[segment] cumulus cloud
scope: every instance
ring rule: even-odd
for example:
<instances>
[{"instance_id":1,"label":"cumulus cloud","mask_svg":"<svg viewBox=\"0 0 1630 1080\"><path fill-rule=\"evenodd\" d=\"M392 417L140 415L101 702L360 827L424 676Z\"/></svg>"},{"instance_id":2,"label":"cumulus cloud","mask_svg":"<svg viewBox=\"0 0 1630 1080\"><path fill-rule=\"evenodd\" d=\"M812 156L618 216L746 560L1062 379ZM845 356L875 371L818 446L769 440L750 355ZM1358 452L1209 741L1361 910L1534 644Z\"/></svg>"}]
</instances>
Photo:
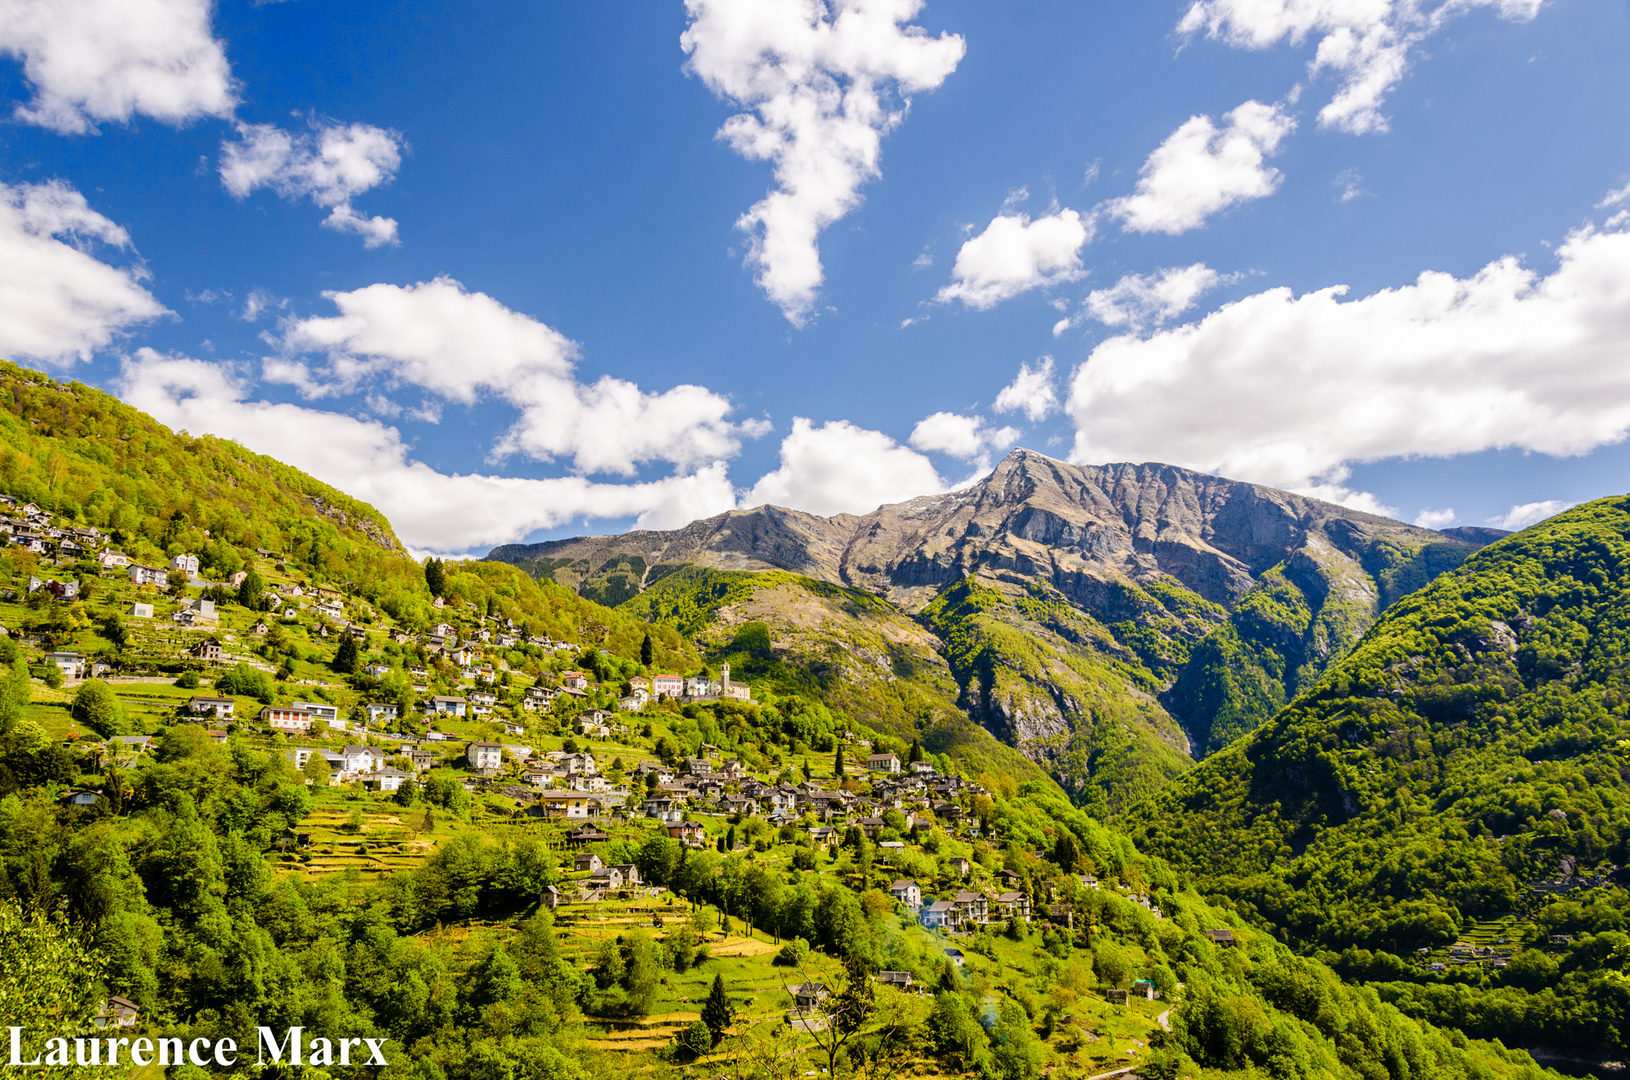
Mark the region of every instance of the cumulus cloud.
<instances>
[{"instance_id":1,"label":"cumulus cloud","mask_svg":"<svg viewBox=\"0 0 1630 1080\"><path fill-rule=\"evenodd\" d=\"M1353 489L1347 485L1351 470L1346 466L1339 466L1331 470L1325 475L1304 483L1287 485L1287 490L1358 511L1385 517L1398 518L1397 508L1382 503L1373 493Z\"/></svg>"},{"instance_id":2,"label":"cumulus cloud","mask_svg":"<svg viewBox=\"0 0 1630 1080\"><path fill-rule=\"evenodd\" d=\"M1387 130L1387 120L1381 111L1386 96L1407 73L1414 50L1453 17L1478 8L1489 8L1508 20L1531 20L1544 0L1385 0L1194 0L1179 23L1178 32L1189 36L1200 32L1237 48L1261 50L1286 41L1299 46L1312 37L1319 41L1308 71L1315 76L1328 69L1342 81L1337 93L1319 112L1319 125L1358 134Z\"/></svg>"},{"instance_id":3,"label":"cumulus cloud","mask_svg":"<svg viewBox=\"0 0 1630 1080\"><path fill-rule=\"evenodd\" d=\"M0 0L0 53L17 58L35 94L30 102L16 106L16 118L67 134L94 132L97 121L128 121L139 113L175 125L203 116L228 117L236 103L236 93L221 42L214 37L210 23L212 0Z\"/></svg>"},{"instance_id":4,"label":"cumulus cloud","mask_svg":"<svg viewBox=\"0 0 1630 1080\"><path fill-rule=\"evenodd\" d=\"M376 507L387 516L406 544L414 549L458 553L518 540L537 530L561 526L575 519L635 517L638 528L671 528L733 508L736 498L722 461L688 474L642 483L606 484L575 477L530 479L478 474L447 474L414 459L397 430L384 424L293 404L253 400L248 387L223 366L142 348L122 367L120 397L173 428L232 439L252 450L274 456Z\"/></svg>"},{"instance_id":5,"label":"cumulus cloud","mask_svg":"<svg viewBox=\"0 0 1630 1080\"><path fill-rule=\"evenodd\" d=\"M266 361L265 376L295 386L308 398L353 392L374 381L417 386L445 400L471 405L490 393L516 406L521 415L492 449L495 461L519 452L543 461L569 457L578 472L632 475L642 463L667 460L685 471L738 453L742 436L755 437L769 429L760 420L737 426L729 422L730 400L701 386L681 385L660 393L645 392L631 382L607 376L587 385L574 377L579 347L558 331L483 294L468 292L459 282L443 277L409 286L377 284L352 291L324 293L340 314L286 322L279 343L282 354ZM316 369L301 358L320 353L327 362Z\"/></svg>"},{"instance_id":6,"label":"cumulus cloud","mask_svg":"<svg viewBox=\"0 0 1630 1080\"><path fill-rule=\"evenodd\" d=\"M1083 314L1108 326L1141 329L1145 326L1167 322L1193 307L1201 295L1224 281L1224 277L1201 262L1184 267L1165 268L1148 275L1127 275L1109 288L1091 291L1083 305ZM1055 335L1070 324L1068 319L1055 326Z\"/></svg>"},{"instance_id":7,"label":"cumulus cloud","mask_svg":"<svg viewBox=\"0 0 1630 1080\"><path fill-rule=\"evenodd\" d=\"M330 211L323 226L360 235L368 248L398 243L398 225L394 219L359 215L352 206L353 198L371 189L392 182L400 166L403 144L399 133L366 124L315 123L308 132L290 132L270 124L237 124L237 139L223 142L219 170L225 188L241 200L260 187L270 188L286 199L307 198Z\"/></svg>"},{"instance_id":8,"label":"cumulus cloud","mask_svg":"<svg viewBox=\"0 0 1630 1080\"><path fill-rule=\"evenodd\" d=\"M767 504L790 507L825 516L843 513L866 514L881 505L946 490L945 484L926 457L897 443L881 432L864 429L842 420L815 427L811 420L797 416L780 449L780 467L762 477L741 502L743 508Z\"/></svg>"},{"instance_id":9,"label":"cumulus cloud","mask_svg":"<svg viewBox=\"0 0 1630 1080\"><path fill-rule=\"evenodd\" d=\"M991 428L983 417L962 415L946 411L934 413L918 422L908 440L910 445L920 451L941 453L967 461L986 458L992 450L1005 449L1017 441L1021 433L1013 427Z\"/></svg>"},{"instance_id":10,"label":"cumulus cloud","mask_svg":"<svg viewBox=\"0 0 1630 1080\"><path fill-rule=\"evenodd\" d=\"M1033 422L1039 422L1058 410L1059 403L1055 389L1054 361L1051 356L1042 356L1034 369L1028 362L1023 363L1015 379L998 393L993 406L998 413L1021 411Z\"/></svg>"},{"instance_id":11,"label":"cumulus cloud","mask_svg":"<svg viewBox=\"0 0 1630 1080\"><path fill-rule=\"evenodd\" d=\"M966 48L962 37L945 33L936 38L908 22L922 8L918 0L762 0L686 0L690 24L681 39L690 70L717 95L743 110L721 126L718 136L746 159L771 162L776 186L736 222L751 240L748 261L756 270L756 282L794 325L802 326L810 316L823 275L817 242L820 231L858 207L862 183L879 176L881 138L903 120L912 94L936 89L954 71Z\"/></svg>"},{"instance_id":12,"label":"cumulus cloud","mask_svg":"<svg viewBox=\"0 0 1630 1080\"><path fill-rule=\"evenodd\" d=\"M959 250L950 282L935 297L940 302L959 300L970 308L985 309L1032 289L1076 279L1081 276L1080 250L1093 236L1093 221L1068 208L1033 220L1027 214L1003 212L991 221L984 231L966 241Z\"/></svg>"},{"instance_id":13,"label":"cumulus cloud","mask_svg":"<svg viewBox=\"0 0 1630 1080\"><path fill-rule=\"evenodd\" d=\"M0 356L62 365L91 358L94 352L111 344L123 331L169 313L144 287L141 269L113 267L89 253L94 241L116 250L129 250L131 240L124 229L91 208L82 194L61 181L0 187Z\"/></svg>"},{"instance_id":14,"label":"cumulus cloud","mask_svg":"<svg viewBox=\"0 0 1630 1080\"><path fill-rule=\"evenodd\" d=\"M1514 505L1507 514L1489 519L1488 524L1503 529L1517 531L1538 523L1575 506L1578 503L1555 500L1546 500L1538 502Z\"/></svg>"},{"instance_id":15,"label":"cumulus cloud","mask_svg":"<svg viewBox=\"0 0 1630 1080\"><path fill-rule=\"evenodd\" d=\"M1456 512L1451 508L1437 509L1423 508L1411 523L1419 527L1437 530L1451 525L1456 520Z\"/></svg>"},{"instance_id":16,"label":"cumulus cloud","mask_svg":"<svg viewBox=\"0 0 1630 1080\"><path fill-rule=\"evenodd\" d=\"M1194 116L1184 123L1151 154L1140 171L1139 182L1131 195L1110 201L1105 208L1130 232L1178 235L1203 225L1208 217L1240 203L1269 196L1281 183L1280 171L1265 164L1265 158L1276 153L1285 137L1295 128L1295 120L1279 105L1265 105L1252 99L1225 115L1220 129L1209 116Z\"/></svg>"},{"instance_id":17,"label":"cumulus cloud","mask_svg":"<svg viewBox=\"0 0 1630 1080\"><path fill-rule=\"evenodd\" d=\"M1224 306L1202 320L1142 337L1128 334L1101 343L1073 378L1067 407L1078 427L1073 454L1076 461L1162 461L1281 487L1307 486L1347 462L1372 461L1403 455L1447 456L1509 446L1564 457L1623 440L1630 428L1630 232L1586 228L1571 234L1557 252L1559 266L1543 277L1512 256L1496 260L1468 279L1429 271L1412 283L1348 301L1341 285L1298 296L1286 288L1270 289Z\"/></svg>"}]
</instances>

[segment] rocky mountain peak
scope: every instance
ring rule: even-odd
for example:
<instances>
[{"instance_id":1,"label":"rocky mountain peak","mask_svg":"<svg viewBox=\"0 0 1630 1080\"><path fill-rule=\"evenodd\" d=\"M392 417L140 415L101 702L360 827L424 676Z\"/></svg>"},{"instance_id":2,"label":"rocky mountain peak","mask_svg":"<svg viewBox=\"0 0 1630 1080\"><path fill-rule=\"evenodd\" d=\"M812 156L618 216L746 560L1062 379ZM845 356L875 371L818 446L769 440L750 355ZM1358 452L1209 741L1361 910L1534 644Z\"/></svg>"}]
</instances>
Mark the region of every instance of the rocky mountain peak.
<instances>
[{"instance_id":1,"label":"rocky mountain peak","mask_svg":"<svg viewBox=\"0 0 1630 1080\"><path fill-rule=\"evenodd\" d=\"M983 479L967 488L883 506L866 515L823 517L772 505L730 512L671 531L643 531L497 548L488 557L551 571L554 566L577 565L591 572L610 558L635 556L646 565L690 564L722 569L785 569L824 581L866 589L910 611L920 609L940 587L980 571L1044 578L1079 603L1091 608L1106 582L1171 577L1212 602L1230 605L1248 590L1262 572L1306 548L1320 565L1336 557L1353 558L1383 537L1409 546L1445 540L1444 535L1307 497L1159 463L1072 464L1016 447Z\"/></svg>"}]
</instances>

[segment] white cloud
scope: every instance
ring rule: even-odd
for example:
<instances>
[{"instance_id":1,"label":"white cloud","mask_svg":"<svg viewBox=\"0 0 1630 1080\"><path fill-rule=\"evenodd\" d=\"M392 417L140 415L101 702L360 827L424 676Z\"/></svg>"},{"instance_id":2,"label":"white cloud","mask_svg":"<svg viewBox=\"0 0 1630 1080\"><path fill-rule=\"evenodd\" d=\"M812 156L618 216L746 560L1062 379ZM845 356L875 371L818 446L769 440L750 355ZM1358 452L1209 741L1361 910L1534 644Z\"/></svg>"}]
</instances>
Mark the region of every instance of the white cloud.
<instances>
[{"instance_id":1,"label":"white cloud","mask_svg":"<svg viewBox=\"0 0 1630 1080\"><path fill-rule=\"evenodd\" d=\"M917 424L908 440L911 446L920 451L942 453L967 461L985 458L992 450L1005 449L1017 441L1022 432L1012 427L990 428L983 417L962 415L946 411L930 414Z\"/></svg>"},{"instance_id":2,"label":"white cloud","mask_svg":"<svg viewBox=\"0 0 1630 1080\"><path fill-rule=\"evenodd\" d=\"M1358 511L1385 517L1398 518L1398 512L1396 508L1383 504L1373 493L1355 490L1345 484L1351 471L1344 466L1331 471L1329 475L1319 478L1313 482L1289 487L1290 491Z\"/></svg>"},{"instance_id":3,"label":"white cloud","mask_svg":"<svg viewBox=\"0 0 1630 1080\"><path fill-rule=\"evenodd\" d=\"M222 366L143 348L123 366L120 391L122 399L173 428L232 439L257 452L269 454L377 507L411 548L443 552L464 552L521 539L536 530L557 527L579 518L637 517L638 528L671 528L733 508L736 499L723 462L713 463L692 473L645 483L603 484L576 477L528 479L476 474L445 474L413 459L395 427L298 405L251 400L247 387Z\"/></svg>"},{"instance_id":4,"label":"white cloud","mask_svg":"<svg viewBox=\"0 0 1630 1080\"><path fill-rule=\"evenodd\" d=\"M819 0L686 0L690 24L681 39L689 67L716 94L744 110L723 124L718 135L746 159L773 163L776 187L736 222L750 238L748 262L757 269L756 282L794 325L802 326L810 316L823 275L817 243L820 231L858 207L860 185L879 176L881 137L902 121L912 94L936 89L955 69L965 49L963 38L948 33L935 38L908 22L921 9L922 0L836 0L829 6Z\"/></svg>"},{"instance_id":5,"label":"white cloud","mask_svg":"<svg viewBox=\"0 0 1630 1080\"><path fill-rule=\"evenodd\" d=\"M743 508L771 503L829 517L838 513L865 514L884 504L945 490L946 486L926 457L898 444L880 432L864 429L845 421L831 421L817 428L807 418L795 417L791 433L781 443L779 468L763 476L741 502Z\"/></svg>"},{"instance_id":6,"label":"white cloud","mask_svg":"<svg viewBox=\"0 0 1630 1080\"><path fill-rule=\"evenodd\" d=\"M1439 509L1423 508L1411 523L1419 527L1437 530L1442 529L1452 524L1456 518L1456 512L1451 508Z\"/></svg>"},{"instance_id":7,"label":"white cloud","mask_svg":"<svg viewBox=\"0 0 1630 1080\"><path fill-rule=\"evenodd\" d=\"M1623 187L1609 192L1602 201L1597 204L1597 209L1604 209L1630 201L1630 183Z\"/></svg>"},{"instance_id":8,"label":"white cloud","mask_svg":"<svg viewBox=\"0 0 1630 1080\"><path fill-rule=\"evenodd\" d=\"M935 299L941 302L957 300L974 309L987 309L998 303L1032 289L1076 279L1082 275L1079 252L1092 239L1094 222L1067 208L1033 220L1026 214L1004 212L992 220L984 231L966 241L959 251L952 273L953 280L939 291Z\"/></svg>"},{"instance_id":9,"label":"white cloud","mask_svg":"<svg viewBox=\"0 0 1630 1080\"><path fill-rule=\"evenodd\" d=\"M1220 129L1209 116L1197 115L1185 122L1152 153L1140 171L1139 181L1132 195L1110 201L1106 208L1127 231L1176 235L1201 226L1209 216L1238 204L1271 195L1282 181L1278 170L1265 165L1264 159L1277 152L1284 138L1295 128L1295 120L1278 105L1266 105L1251 99L1224 116L1225 126Z\"/></svg>"},{"instance_id":10,"label":"white cloud","mask_svg":"<svg viewBox=\"0 0 1630 1080\"><path fill-rule=\"evenodd\" d=\"M725 419L732 408L728 399L700 386L682 385L660 393L647 393L631 382L606 376L589 385L575 381L578 346L553 328L445 277L406 287L380 283L349 292L324 293L340 310L337 316L308 318L284 324L280 356L266 361L265 377L296 386L308 398L352 391L369 382L410 383L449 401L471 405L490 392L520 409L520 417L492 448L496 459L520 452L540 460L570 457L577 472L633 474L641 463L668 460L685 471L738 453L742 434L752 438L766 430L757 420L738 427ZM327 365L315 371L298 357L315 353L326 356Z\"/></svg>"},{"instance_id":11,"label":"white cloud","mask_svg":"<svg viewBox=\"0 0 1630 1080\"><path fill-rule=\"evenodd\" d=\"M1374 194L1362 188L1363 177L1351 168L1337 175L1332 182L1332 186L1341 189L1336 197L1337 202L1345 203Z\"/></svg>"},{"instance_id":12,"label":"white cloud","mask_svg":"<svg viewBox=\"0 0 1630 1080\"><path fill-rule=\"evenodd\" d=\"M397 243L397 223L393 218L359 216L350 201L364 192L391 182L400 166L403 143L398 133L366 124L314 124L308 133L291 133L271 124L237 124L238 140L223 142L219 171L226 190L241 200L260 187L269 187L287 200L309 196L314 203L331 211L323 226L361 235L367 248Z\"/></svg>"},{"instance_id":13,"label":"white cloud","mask_svg":"<svg viewBox=\"0 0 1630 1080\"><path fill-rule=\"evenodd\" d=\"M1579 504L1557 500L1547 500L1526 504L1514 505L1506 515L1489 519L1488 524L1503 529L1514 531L1520 530L1556 515Z\"/></svg>"},{"instance_id":14,"label":"white cloud","mask_svg":"<svg viewBox=\"0 0 1630 1080\"><path fill-rule=\"evenodd\" d=\"M1287 288L1270 289L1229 304L1197 322L1142 337L1127 334L1101 343L1074 377L1067 405L1077 427L1073 459L1092 462L1157 460L1290 489L1313 484L1347 462L1373 461L1403 455L1447 456L1508 446L1554 455L1576 455L1626 438L1630 420L1630 232L1583 228L1558 249L1559 266L1544 277L1507 256L1466 279L1429 271L1410 284L1346 302L1340 286L1296 296Z\"/></svg>"},{"instance_id":15,"label":"white cloud","mask_svg":"<svg viewBox=\"0 0 1630 1080\"><path fill-rule=\"evenodd\" d=\"M997 412L1006 413L1022 410L1032 422L1040 422L1057 410L1059 405L1054 386L1054 359L1050 356L1042 356L1035 368L1024 362L1013 382L999 392L993 406Z\"/></svg>"},{"instance_id":16,"label":"white cloud","mask_svg":"<svg viewBox=\"0 0 1630 1080\"><path fill-rule=\"evenodd\" d=\"M99 120L129 121L137 113L176 125L201 116L229 116L237 99L222 43L213 36L210 24L212 0L0 0L0 53L18 58L35 95L31 102L16 106L16 118L67 134L91 133Z\"/></svg>"},{"instance_id":17,"label":"white cloud","mask_svg":"<svg viewBox=\"0 0 1630 1080\"><path fill-rule=\"evenodd\" d=\"M1532 19L1544 0L1392 0L1194 0L1177 27L1185 36L1200 32L1238 48L1261 50L1285 41L1297 46L1314 36L1319 42L1309 70L1314 76L1328 68L1343 80L1333 99L1319 113L1320 125L1354 133L1385 132L1388 121L1380 110L1387 94L1407 73L1412 51L1453 17L1476 8L1493 8L1499 16L1512 20Z\"/></svg>"},{"instance_id":18,"label":"white cloud","mask_svg":"<svg viewBox=\"0 0 1630 1080\"><path fill-rule=\"evenodd\" d=\"M1127 275L1110 288L1091 291L1084 303L1086 314L1107 326L1139 329L1147 325L1167 322L1193 307L1200 296L1224 280L1222 276L1201 262L1186 267L1166 268L1149 275Z\"/></svg>"},{"instance_id":19,"label":"white cloud","mask_svg":"<svg viewBox=\"0 0 1630 1080\"><path fill-rule=\"evenodd\" d=\"M125 330L169 313L140 283L145 275L138 268L120 269L99 260L87 251L94 240L118 250L131 247L127 231L90 208L82 194L60 181L28 185L0 185L0 354L12 359L60 364L90 359L94 352L109 345Z\"/></svg>"}]
</instances>

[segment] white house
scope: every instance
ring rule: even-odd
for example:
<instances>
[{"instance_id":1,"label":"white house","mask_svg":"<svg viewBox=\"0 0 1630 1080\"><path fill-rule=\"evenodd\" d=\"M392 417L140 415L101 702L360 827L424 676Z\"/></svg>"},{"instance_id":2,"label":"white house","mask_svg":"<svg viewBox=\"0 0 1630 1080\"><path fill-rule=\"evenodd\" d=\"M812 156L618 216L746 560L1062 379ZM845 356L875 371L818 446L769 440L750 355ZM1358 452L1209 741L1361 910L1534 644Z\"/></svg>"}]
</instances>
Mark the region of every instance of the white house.
<instances>
[{"instance_id":1,"label":"white house","mask_svg":"<svg viewBox=\"0 0 1630 1080\"><path fill-rule=\"evenodd\" d=\"M474 768L482 770L495 770L502 767L502 748L500 744L491 742L471 742L467 748L467 758L470 765Z\"/></svg>"},{"instance_id":2,"label":"white house","mask_svg":"<svg viewBox=\"0 0 1630 1080\"><path fill-rule=\"evenodd\" d=\"M299 701L294 701L291 707L309 712L314 720L323 720L332 727L343 728L339 721L337 706L326 703Z\"/></svg>"},{"instance_id":3,"label":"white house","mask_svg":"<svg viewBox=\"0 0 1630 1080\"><path fill-rule=\"evenodd\" d=\"M218 719L224 720L233 718L235 711L235 701L230 698L195 696L189 699L188 709L194 714L212 714Z\"/></svg>"},{"instance_id":4,"label":"white house","mask_svg":"<svg viewBox=\"0 0 1630 1080\"><path fill-rule=\"evenodd\" d=\"M882 771L890 773L899 773L901 769L901 762L898 756L891 753L878 753L869 755L867 761L868 769L874 771Z\"/></svg>"},{"instance_id":5,"label":"white house","mask_svg":"<svg viewBox=\"0 0 1630 1080\"><path fill-rule=\"evenodd\" d=\"M570 689L583 691L588 689L588 678L584 673L573 671L563 672L562 679L563 685Z\"/></svg>"},{"instance_id":6,"label":"white house","mask_svg":"<svg viewBox=\"0 0 1630 1080\"><path fill-rule=\"evenodd\" d=\"M382 768L371 773L365 778L367 782L378 784L380 790L384 792L397 791L405 780L410 779L410 774L393 768Z\"/></svg>"},{"instance_id":7,"label":"white house","mask_svg":"<svg viewBox=\"0 0 1630 1080\"><path fill-rule=\"evenodd\" d=\"M913 880L900 880L892 884L890 888L890 894L897 900L914 911L920 909L922 905L921 891L918 883Z\"/></svg>"},{"instance_id":8,"label":"white house","mask_svg":"<svg viewBox=\"0 0 1630 1080\"><path fill-rule=\"evenodd\" d=\"M651 679L652 687L652 693L659 698L664 696L677 697L682 695L684 688L684 681L680 676L673 674L654 674Z\"/></svg>"},{"instance_id":9,"label":"white house","mask_svg":"<svg viewBox=\"0 0 1630 1080\"><path fill-rule=\"evenodd\" d=\"M398 719L400 710L398 705L385 703L368 703L366 707L369 723L386 722L393 722Z\"/></svg>"},{"instance_id":10,"label":"white house","mask_svg":"<svg viewBox=\"0 0 1630 1080\"><path fill-rule=\"evenodd\" d=\"M129 564L128 575L137 586L150 584L160 588L168 587L168 570L146 566L138 564Z\"/></svg>"},{"instance_id":11,"label":"white house","mask_svg":"<svg viewBox=\"0 0 1630 1080\"><path fill-rule=\"evenodd\" d=\"M169 568L173 572L185 575L189 580L198 577L200 563L198 556L191 554L176 555L171 559Z\"/></svg>"},{"instance_id":12,"label":"white house","mask_svg":"<svg viewBox=\"0 0 1630 1080\"><path fill-rule=\"evenodd\" d=\"M349 745L342 747L340 753L343 763L343 771L352 774L371 773L383 766L383 755L377 748Z\"/></svg>"},{"instance_id":13,"label":"white house","mask_svg":"<svg viewBox=\"0 0 1630 1080\"><path fill-rule=\"evenodd\" d=\"M689 696L706 696L710 694L713 685L710 679L705 675L689 677L684 683L684 693Z\"/></svg>"},{"instance_id":14,"label":"white house","mask_svg":"<svg viewBox=\"0 0 1630 1080\"><path fill-rule=\"evenodd\" d=\"M461 717L466 714L467 701L464 697L434 696L432 700L432 707L434 712L442 714L448 714Z\"/></svg>"},{"instance_id":15,"label":"white house","mask_svg":"<svg viewBox=\"0 0 1630 1080\"><path fill-rule=\"evenodd\" d=\"M132 617L150 619L154 617L154 607L153 603L138 602L132 604L127 614Z\"/></svg>"},{"instance_id":16,"label":"white house","mask_svg":"<svg viewBox=\"0 0 1630 1080\"><path fill-rule=\"evenodd\" d=\"M80 654L72 652L50 652L43 655L42 660L47 663L55 664L66 679L77 679L83 676L85 665L84 657Z\"/></svg>"},{"instance_id":17,"label":"white house","mask_svg":"<svg viewBox=\"0 0 1630 1080\"><path fill-rule=\"evenodd\" d=\"M105 550L97 556L97 563L104 569L130 566L129 556L124 553L111 550Z\"/></svg>"}]
</instances>

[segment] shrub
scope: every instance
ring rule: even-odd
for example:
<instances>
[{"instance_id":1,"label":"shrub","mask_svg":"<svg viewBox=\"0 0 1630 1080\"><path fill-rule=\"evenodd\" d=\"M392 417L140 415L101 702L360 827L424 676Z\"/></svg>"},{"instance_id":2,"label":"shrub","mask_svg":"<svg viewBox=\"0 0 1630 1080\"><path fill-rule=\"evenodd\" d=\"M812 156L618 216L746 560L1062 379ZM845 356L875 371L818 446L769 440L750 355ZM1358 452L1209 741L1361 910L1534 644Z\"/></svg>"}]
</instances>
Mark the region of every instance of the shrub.
<instances>
[{"instance_id":1,"label":"shrub","mask_svg":"<svg viewBox=\"0 0 1630 1080\"><path fill-rule=\"evenodd\" d=\"M105 737L124 734L126 726L122 706L109 685L101 680L89 680L81 685L76 692L70 710L71 715L75 721Z\"/></svg>"},{"instance_id":2,"label":"shrub","mask_svg":"<svg viewBox=\"0 0 1630 1080\"><path fill-rule=\"evenodd\" d=\"M795 938L785 943L777 953L773 961L774 965L794 967L800 967L806 962L810 951L809 943L802 938Z\"/></svg>"}]
</instances>

